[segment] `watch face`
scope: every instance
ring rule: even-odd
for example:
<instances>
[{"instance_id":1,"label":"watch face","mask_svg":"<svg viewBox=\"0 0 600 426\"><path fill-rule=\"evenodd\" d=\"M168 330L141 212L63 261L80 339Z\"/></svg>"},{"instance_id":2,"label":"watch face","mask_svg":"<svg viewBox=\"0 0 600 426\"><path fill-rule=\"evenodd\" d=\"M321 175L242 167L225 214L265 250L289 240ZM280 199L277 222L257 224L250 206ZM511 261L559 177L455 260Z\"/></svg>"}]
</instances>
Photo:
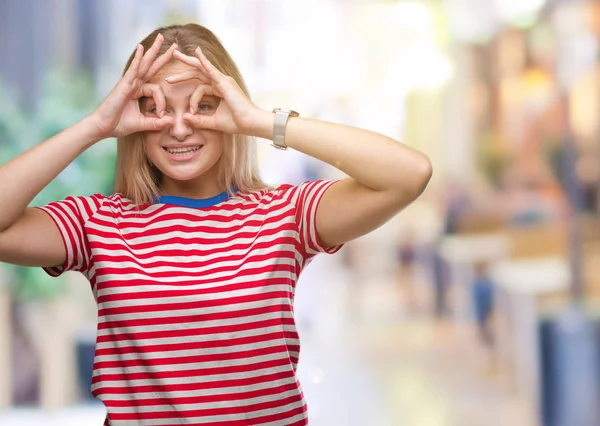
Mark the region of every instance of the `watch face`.
<instances>
[{"instance_id":1,"label":"watch face","mask_svg":"<svg viewBox=\"0 0 600 426\"><path fill-rule=\"evenodd\" d=\"M295 117L299 116L299 113L293 110L281 108L277 108L273 109L274 114L275 113L281 113L288 114L293 117Z\"/></svg>"}]
</instances>

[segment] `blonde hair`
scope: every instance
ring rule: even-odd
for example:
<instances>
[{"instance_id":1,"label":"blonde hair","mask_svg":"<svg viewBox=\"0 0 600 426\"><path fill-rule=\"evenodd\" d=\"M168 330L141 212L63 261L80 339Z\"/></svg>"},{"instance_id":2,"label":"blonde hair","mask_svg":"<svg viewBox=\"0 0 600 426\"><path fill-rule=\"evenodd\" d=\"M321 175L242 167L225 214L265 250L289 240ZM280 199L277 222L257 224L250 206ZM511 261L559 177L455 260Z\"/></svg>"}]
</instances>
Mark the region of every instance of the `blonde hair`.
<instances>
[{"instance_id":1,"label":"blonde hair","mask_svg":"<svg viewBox=\"0 0 600 426\"><path fill-rule=\"evenodd\" d=\"M160 193L161 173L147 158L144 147L142 134L138 133L118 139L115 184L115 192L120 193L137 204L152 203ZM157 28L141 42L145 52L149 49L160 32L165 38L158 55L164 54L173 43L177 43L180 51L193 57L196 47L200 46L207 58L223 73L234 78L245 94L249 96L245 83L236 65L217 37L209 29L197 24L188 24ZM224 134L223 153L219 161L218 172L219 183L231 193L235 190L248 191L262 190L268 187L259 177L256 150L256 141L248 136ZM133 51L123 72L129 68L135 52Z\"/></svg>"}]
</instances>

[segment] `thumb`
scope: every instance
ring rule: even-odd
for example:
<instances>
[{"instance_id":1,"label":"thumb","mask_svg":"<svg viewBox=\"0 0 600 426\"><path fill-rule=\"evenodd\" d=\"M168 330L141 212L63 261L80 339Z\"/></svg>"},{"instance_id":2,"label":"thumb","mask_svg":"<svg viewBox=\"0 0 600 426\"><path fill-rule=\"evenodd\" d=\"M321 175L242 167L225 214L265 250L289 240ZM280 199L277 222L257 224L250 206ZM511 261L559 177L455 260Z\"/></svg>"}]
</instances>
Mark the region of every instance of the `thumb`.
<instances>
[{"instance_id":1,"label":"thumb","mask_svg":"<svg viewBox=\"0 0 600 426\"><path fill-rule=\"evenodd\" d=\"M196 128L199 128L212 130L216 130L214 119L210 116L194 114L187 113L183 115L183 119Z\"/></svg>"},{"instance_id":2,"label":"thumb","mask_svg":"<svg viewBox=\"0 0 600 426\"><path fill-rule=\"evenodd\" d=\"M168 125L173 124L173 118L169 116L167 116L160 118L148 117L144 117L141 119L139 131L144 131L161 130L168 126Z\"/></svg>"}]
</instances>

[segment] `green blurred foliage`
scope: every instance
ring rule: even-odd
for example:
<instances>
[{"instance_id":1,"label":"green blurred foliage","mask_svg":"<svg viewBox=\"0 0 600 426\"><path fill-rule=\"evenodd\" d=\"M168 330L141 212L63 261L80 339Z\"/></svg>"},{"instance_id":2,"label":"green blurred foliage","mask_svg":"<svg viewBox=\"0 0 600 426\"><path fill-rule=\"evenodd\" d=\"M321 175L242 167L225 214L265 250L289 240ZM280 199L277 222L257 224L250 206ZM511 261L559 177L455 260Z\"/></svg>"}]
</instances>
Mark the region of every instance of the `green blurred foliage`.
<instances>
[{"instance_id":1,"label":"green blurred foliage","mask_svg":"<svg viewBox=\"0 0 600 426\"><path fill-rule=\"evenodd\" d=\"M96 95L92 78L89 74L83 73L69 75L59 71L52 71L47 74L39 101L34 111L26 111L18 107L15 96L0 82L0 128L0 163L4 163L37 144L51 137L90 114L100 101ZM36 206L44 205L52 201L60 200L72 195L89 195L95 193L111 194L113 190L116 140L105 140L90 148L73 162L34 199L31 205ZM7 265L4 269L9 275L10 288L14 298L21 300L27 300L53 297L59 295L63 288L62 280L49 277L41 268L30 268Z\"/></svg>"}]
</instances>

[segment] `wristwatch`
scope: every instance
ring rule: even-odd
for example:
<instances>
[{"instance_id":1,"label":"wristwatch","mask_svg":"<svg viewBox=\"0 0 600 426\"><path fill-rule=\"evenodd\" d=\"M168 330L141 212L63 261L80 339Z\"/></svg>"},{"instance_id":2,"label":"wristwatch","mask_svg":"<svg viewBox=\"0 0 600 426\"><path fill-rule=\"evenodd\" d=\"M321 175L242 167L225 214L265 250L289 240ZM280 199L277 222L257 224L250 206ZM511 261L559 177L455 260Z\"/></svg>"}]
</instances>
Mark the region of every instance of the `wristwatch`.
<instances>
[{"instance_id":1,"label":"wristwatch","mask_svg":"<svg viewBox=\"0 0 600 426\"><path fill-rule=\"evenodd\" d=\"M288 148L285 142L285 133L287 122L289 117L298 117L299 113L293 110L278 108L274 108L273 113L275 114L273 132L273 141L272 146L278 149L285 150Z\"/></svg>"}]
</instances>

